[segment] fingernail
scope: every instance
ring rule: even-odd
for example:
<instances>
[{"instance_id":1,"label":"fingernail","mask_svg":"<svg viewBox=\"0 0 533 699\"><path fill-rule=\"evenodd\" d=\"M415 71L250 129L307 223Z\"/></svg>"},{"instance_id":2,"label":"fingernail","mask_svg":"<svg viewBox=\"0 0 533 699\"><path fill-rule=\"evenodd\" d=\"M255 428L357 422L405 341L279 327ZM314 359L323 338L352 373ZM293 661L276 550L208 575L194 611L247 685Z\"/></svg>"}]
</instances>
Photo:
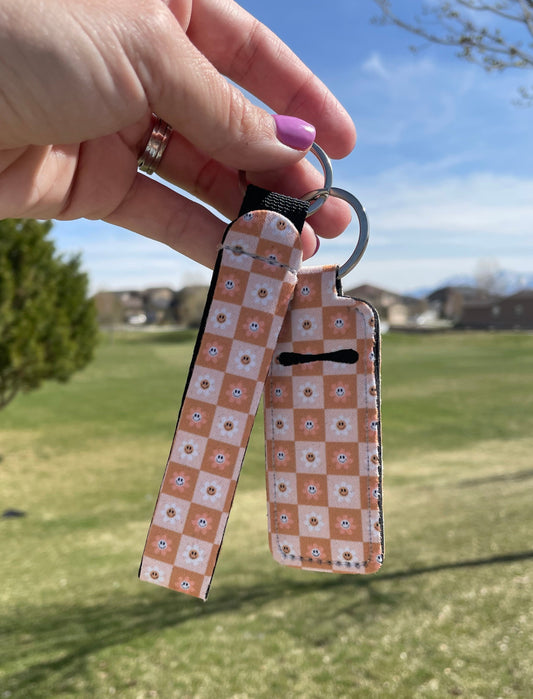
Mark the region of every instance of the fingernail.
<instances>
[{"instance_id":1,"label":"fingernail","mask_svg":"<svg viewBox=\"0 0 533 699\"><path fill-rule=\"evenodd\" d=\"M314 251L313 256L317 253L320 247L320 240L317 236L316 241L316 246Z\"/></svg>"},{"instance_id":2,"label":"fingernail","mask_svg":"<svg viewBox=\"0 0 533 699\"><path fill-rule=\"evenodd\" d=\"M316 130L314 126L296 117L281 115L274 115L276 126L277 137L280 142L296 150L307 150L315 140Z\"/></svg>"}]
</instances>

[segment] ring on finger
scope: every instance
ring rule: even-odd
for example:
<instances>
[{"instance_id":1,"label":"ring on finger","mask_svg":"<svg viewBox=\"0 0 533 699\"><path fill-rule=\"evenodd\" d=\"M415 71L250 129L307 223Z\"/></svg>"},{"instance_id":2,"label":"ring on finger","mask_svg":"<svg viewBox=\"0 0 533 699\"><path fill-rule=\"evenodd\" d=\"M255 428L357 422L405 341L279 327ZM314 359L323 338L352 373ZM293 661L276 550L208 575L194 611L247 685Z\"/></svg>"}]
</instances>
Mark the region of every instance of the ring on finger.
<instances>
[{"instance_id":1,"label":"ring on finger","mask_svg":"<svg viewBox=\"0 0 533 699\"><path fill-rule=\"evenodd\" d=\"M150 175L155 172L160 162L171 137L172 131L172 127L160 118L156 116L153 128L147 143L141 155L138 160L138 169Z\"/></svg>"}]
</instances>

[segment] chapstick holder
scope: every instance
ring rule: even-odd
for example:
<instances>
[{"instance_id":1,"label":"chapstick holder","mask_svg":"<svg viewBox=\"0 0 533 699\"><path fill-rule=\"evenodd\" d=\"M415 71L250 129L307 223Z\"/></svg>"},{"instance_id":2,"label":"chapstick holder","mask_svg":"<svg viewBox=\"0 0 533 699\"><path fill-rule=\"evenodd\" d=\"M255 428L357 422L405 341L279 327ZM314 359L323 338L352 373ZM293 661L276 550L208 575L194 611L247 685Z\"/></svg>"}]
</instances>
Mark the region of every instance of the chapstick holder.
<instances>
[{"instance_id":1,"label":"chapstick holder","mask_svg":"<svg viewBox=\"0 0 533 699\"><path fill-rule=\"evenodd\" d=\"M238 219L227 229L216 265L170 453L147 539L139 573L141 579L206 599L222 541L249 437L277 340L295 286L302 257L300 235L309 203L249 187Z\"/></svg>"},{"instance_id":2,"label":"chapstick holder","mask_svg":"<svg viewBox=\"0 0 533 699\"><path fill-rule=\"evenodd\" d=\"M265 386L265 422L267 490L270 548L275 559L280 563L309 570L344 573L371 573L379 569L383 560L380 415L379 328L377 313L368 303L342 295L336 267L311 267L300 269L297 285L283 325Z\"/></svg>"}]
</instances>

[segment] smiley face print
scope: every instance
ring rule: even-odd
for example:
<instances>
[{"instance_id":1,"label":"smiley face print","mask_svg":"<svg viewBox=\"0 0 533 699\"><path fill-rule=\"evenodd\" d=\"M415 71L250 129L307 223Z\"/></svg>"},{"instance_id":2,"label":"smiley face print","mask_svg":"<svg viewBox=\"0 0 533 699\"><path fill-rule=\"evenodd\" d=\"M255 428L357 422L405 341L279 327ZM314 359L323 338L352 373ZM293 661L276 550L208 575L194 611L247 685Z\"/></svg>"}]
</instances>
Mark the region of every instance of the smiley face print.
<instances>
[{"instance_id":1,"label":"smiley face print","mask_svg":"<svg viewBox=\"0 0 533 699\"><path fill-rule=\"evenodd\" d=\"M243 343L240 347L238 346L232 350L229 364L231 373L236 375L250 378L254 378L255 375L259 366L260 351L251 345L246 345Z\"/></svg>"},{"instance_id":2,"label":"smiley face print","mask_svg":"<svg viewBox=\"0 0 533 699\"><path fill-rule=\"evenodd\" d=\"M216 389L216 380L212 374L203 373L196 377L194 387L195 385L196 393L200 400L208 400L210 396L212 396Z\"/></svg>"},{"instance_id":3,"label":"smiley face print","mask_svg":"<svg viewBox=\"0 0 533 699\"><path fill-rule=\"evenodd\" d=\"M309 513L304 516L303 521L304 525L310 533L316 533L321 531L324 526L324 520L321 514L313 511Z\"/></svg>"},{"instance_id":4,"label":"smiley face print","mask_svg":"<svg viewBox=\"0 0 533 699\"><path fill-rule=\"evenodd\" d=\"M197 461L200 456L200 451L199 442L191 436L188 435L177 441L172 450L171 455L171 460L185 465L189 465Z\"/></svg>"},{"instance_id":5,"label":"smiley face print","mask_svg":"<svg viewBox=\"0 0 533 699\"><path fill-rule=\"evenodd\" d=\"M196 569L205 561L205 553L203 548L198 542L193 544L188 544L185 548L182 553L182 558L184 567Z\"/></svg>"},{"instance_id":6,"label":"smiley face print","mask_svg":"<svg viewBox=\"0 0 533 699\"><path fill-rule=\"evenodd\" d=\"M164 572L162 567L151 565L147 565L143 570L143 577L148 580L152 582L156 582L159 584L164 585L166 582L166 576Z\"/></svg>"},{"instance_id":7,"label":"smiley face print","mask_svg":"<svg viewBox=\"0 0 533 699\"><path fill-rule=\"evenodd\" d=\"M231 327L232 323L233 314L227 307L221 306L214 309L211 316L211 321L210 325L212 325L215 332L226 330ZM213 332L212 328L210 331Z\"/></svg>"},{"instance_id":8,"label":"smiley face print","mask_svg":"<svg viewBox=\"0 0 533 699\"><path fill-rule=\"evenodd\" d=\"M214 480L210 480L202 485L203 493L202 498L204 502L208 502L214 504L222 498L222 486L218 481Z\"/></svg>"}]
</instances>

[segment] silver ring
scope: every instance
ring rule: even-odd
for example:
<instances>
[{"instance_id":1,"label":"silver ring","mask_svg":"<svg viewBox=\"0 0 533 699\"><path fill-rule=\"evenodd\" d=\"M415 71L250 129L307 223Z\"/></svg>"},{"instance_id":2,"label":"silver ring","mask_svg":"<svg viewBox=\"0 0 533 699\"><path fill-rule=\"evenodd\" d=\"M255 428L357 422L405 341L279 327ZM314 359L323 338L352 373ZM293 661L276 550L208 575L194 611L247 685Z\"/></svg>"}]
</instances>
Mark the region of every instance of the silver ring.
<instances>
[{"instance_id":1,"label":"silver ring","mask_svg":"<svg viewBox=\"0 0 533 699\"><path fill-rule=\"evenodd\" d=\"M316 197L311 197L312 200L307 213L307 217L311 216L314 213L325 203L332 187L333 175L331 162L328 156L322 148L315 143L312 144L311 151L317 158L321 164L324 176L324 183L320 191L316 193ZM303 195L302 199L307 200L307 195Z\"/></svg>"},{"instance_id":2,"label":"silver ring","mask_svg":"<svg viewBox=\"0 0 533 699\"><path fill-rule=\"evenodd\" d=\"M164 153L170 139L172 132L172 127L160 118L156 118L151 134L144 150L138 161L138 169L150 175L154 173L158 166Z\"/></svg>"},{"instance_id":3,"label":"silver ring","mask_svg":"<svg viewBox=\"0 0 533 699\"><path fill-rule=\"evenodd\" d=\"M358 264L366 249L369 238L369 230L368 221L365 210L357 198L348 191L335 187L330 187L328 195L345 201L353 208L357 216L359 224L359 236L354 250L346 262L338 267L338 277L342 278L348 274ZM312 199L324 197L325 191L321 189L310 192L304 196L308 199Z\"/></svg>"}]
</instances>

